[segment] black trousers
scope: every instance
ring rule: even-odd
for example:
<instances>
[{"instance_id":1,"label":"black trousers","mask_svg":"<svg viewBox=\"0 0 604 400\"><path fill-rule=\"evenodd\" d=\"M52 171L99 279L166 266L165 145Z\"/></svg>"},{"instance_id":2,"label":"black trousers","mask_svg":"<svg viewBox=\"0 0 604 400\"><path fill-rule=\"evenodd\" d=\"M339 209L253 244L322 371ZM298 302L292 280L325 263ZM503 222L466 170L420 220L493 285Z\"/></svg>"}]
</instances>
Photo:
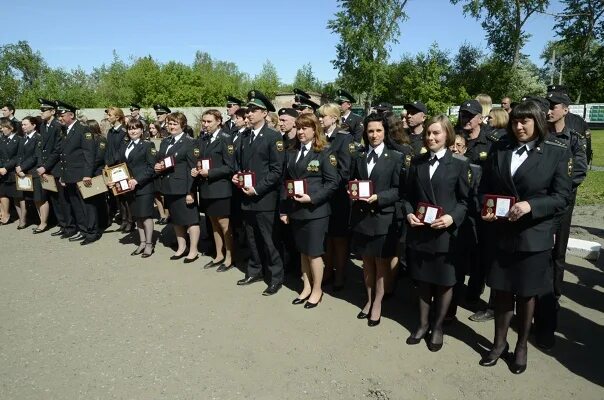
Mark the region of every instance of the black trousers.
<instances>
[{"instance_id":1,"label":"black trousers","mask_svg":"<svg viewBox=\"0 0 604 400\"><path fill-rule=\"evenodd\" d=\"M260 212L256 211L243 211L243 219L246 235L250 250L250 258L248 261L246 276L255 277L259 277L266 273L265 280L268 284L279 284L283 283L284 277L284 270L282 260L276 245L278 243L277 234L277 211Z\"/></svg>"},{"instance_id":2,"label":"black trousers","mask_svg":"<svg viewBox=\"0 0 604 400\"><path fill-rule=\"evenodd\" d=\"M88 238L96 238L99 236L98 219L97 210L94 197L89 199L83 199L75 183L70 183L65 185L65 189L69 213L73 217L72 222L66 229L70 231L77 229L80 233Z\"/></svg>"},{"instance_id":3,"label":"black trousers","mask_svg":"<svg viewBox=\"0 0 604 400\"><path fill-rule=\"evenodd\" d=\"M50 202L52 209L57 221L57 225L61 228L65 229L70 224L70 220L68 214L68 208L67 201L65 193L65 188L59 183L59 178L54 177L57 188L57 192L48 191Z\"/></svg>"},{"instance_id":4,"label":"black trousers","mask_svg":"<svg viewBox=\"0 0 604 400\"><path fill-rule=\"evenodd\" d=\"M565 267L565 258L570 232L570 228L576 197L576 191L572 196L568 207L556 222L555 241L552 253L552 264L554 275L552 291L538 297L536 303L534 320L537 335L553 335L557 328L559 305Z\"/></svg>"}]
</instances>

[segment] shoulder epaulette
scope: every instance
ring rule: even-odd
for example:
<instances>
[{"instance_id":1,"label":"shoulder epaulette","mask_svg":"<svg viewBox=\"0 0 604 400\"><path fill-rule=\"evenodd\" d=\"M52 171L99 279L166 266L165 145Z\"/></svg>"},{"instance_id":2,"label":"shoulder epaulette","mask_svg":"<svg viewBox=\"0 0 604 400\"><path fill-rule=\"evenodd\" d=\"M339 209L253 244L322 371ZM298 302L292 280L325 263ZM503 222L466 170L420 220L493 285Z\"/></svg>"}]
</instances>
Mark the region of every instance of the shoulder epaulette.
<instances>
[{"instance_id":1,"label":"shoulder epaulette","mask_svg":"<svg viewBox=\"0 0 604 400\"><path fill-rule=\"evenodd\" d=\"M586 140L587 137L585 133L582 133L577 131L573 129L570 129L569 131L570 135L574 134L578 136L581 139Z\"/></svg>"},{"instance_id":2,"label":"shoulder epaulette","mask_svg":"<svg viewBox=\"0 0 604 400\"><path fill-rule=\"evenodd\" d=\"M559 147L566 149L567 147L568 146L564 143L556 140L545 140L544 143L545 144L551 145Z\"/></svg>"}]
</instances>

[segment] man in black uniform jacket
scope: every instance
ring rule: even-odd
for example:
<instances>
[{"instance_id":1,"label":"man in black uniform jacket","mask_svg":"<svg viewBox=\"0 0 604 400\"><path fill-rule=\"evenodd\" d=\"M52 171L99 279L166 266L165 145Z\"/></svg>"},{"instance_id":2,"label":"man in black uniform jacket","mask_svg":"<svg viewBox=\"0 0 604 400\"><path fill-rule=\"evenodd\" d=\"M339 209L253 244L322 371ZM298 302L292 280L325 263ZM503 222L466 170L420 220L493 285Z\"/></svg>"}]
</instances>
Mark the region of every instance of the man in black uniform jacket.
<instances>
[{"instance_id":1,"label":"man in black uniform jacket","mask_svg":"<svg viewBox=\"0 0 604 400\"><path fill-rule=\"evenodd\" d=\"M465 156L473 163L478 165L483 166L487 159L494 139L488 134L489 128L482 123L482 107L478 100L472 99L460 104L458 123L458 128L462 130L465 135L467 148Z\"/></svg>"},{"instance_id":2,"label":"man in black uniform jacket","mask_svg":"<svg viewBox=\"0 0 604 400\"><path fill-rule=\"evenodd\" d=\"M235 114L240 108L243 102L237 98L232 96L227 96L227 102L226 106L229 119L225 121L222 127L222 130L230 134L230 135L234 135L239 129L236 124L236 118Z\"/></svg>"},{"instance_id":3,"label":"man in black uniform jacket","mask_svg":"<svg viewBox=\"0 0 604 400\"><path fill-rule=\"evenodd\" d=\"M337 95L335 102L339 104L342 112L341 123L342 125L346 124L349 128L349 132L353 137L355 142L359 144L362 140L363 130L363 119L362 117L351 112L352 104L356 102L356 99L349 93L341 89L337 89Z\"/></svg>"},{"instance_id":4,"label":"man in black uniform jacket","mask_svg":"<svg viewBox=\"0 0 604 400\"><path fill-rule=\"evenodd\" d=\"M42 137L37 172L41 179L45 174L49 174L53 176L57 187L57 192L47 191L59 229L51 234L51 236L60 236L64 234L67 223L67 203L64 188L59 181L61 170L60 156L62 147L63 135L62 126L55 117L56 111L56 102L47 99L39 98L41 117L43 121L40 126L40 133Z\"/></svg>"},{"instance_id":5,"label":"man in black uniform jacket","mask_svg":"<svg viewBox=\"0 0 604 400\"><path fill-rule=\"evenodd\" d=\"M19 135L23 134L22 133L22 129L20 121L14 116L14 114L16 110L13 104L11 103L6 103L1 107L2 116L9 119L11 122L13 126L13 131Z\"/></svg>"},{"instance_id":6,"label":"man in black uniform jacket","mask_svg":"<svg viewBox=\"0 0 604 400\"><path fill-rule=\"evenodd\" d=\"M263 270L270 275L267 278L268 287L262 295L271 295L277 293L282 286L284 273L282 260L276 246L277 240L277 212L284 160L284 145L281 134L265 125L265 117L269 111L275 112L275 108L265 95L258 91L253 90L248 93L248 112L247 116L252 128L242 137L239 157L241 170L255 172L255 185L242 188L243 195L241 207L243 212L243 219L250 252L245 278L238 281L237 285L247 285L262 279ZM233 183L237 183L237 176L233 175Z\"/></svg>"},{"instance_id":7,"label":"man in black uniform jacket","mask_svg":"<svg viewBox=\"0 0 604 400\"><path fill-rule=\"evenodd\" d=\"M407 122L410 144L413 149L414 155L422 154L428 152L424 145L423 134L423 125L428 113L427 108L422 102L414 101L403 105L407 113L405 117Z\"/></svg>"},{"instance_id":8,"label":"man in black uniform jacket","mask_svg":"<svg viewBox=\"0 0 604 400\"><path fill-rule=\"evenodd\" d=\"M87 245L99 239L101 235L98 228L97 213L93 198L84 200L77 187L77 182L83 181L85 185L90 185L94 172L94 166L96 150L96 144L91 133L75 118L77 108L66 103L57 101L57 110L60 116L60 120L66 130L65 137L62 144L61 159L62 172L60 181L65 188L67 203L67 224L62 238L67 238L71 241L80 241L82 245Z\"/></svg>"},{"instance_id":9,"label":"man in black uniform jacket","mask_svg":"<svg viewBox=\"0 0 604 400\"><path fill-rule=\"evenodd\" d=\"M568 107L571 102L570 98L565 94L560 92L550 92L547 96L550 106L547 117L550 132L553 136L552 140L564 145L572 152L572 165L568 167L572 170L572 190L568 206L555 220L555 240L552 255L554 272L553 293L547 293L538 297L535 312L536 338L537 345L544 349L551 349L556 341L554 333L557 327L557 319L559 307L558 301L561 295L561 290L565 265L565 255L569 238L571 221L578 187L586 177L587 171L586 143L585 136L569 128L564 121L569 114Z\"/></svg>"}]
</instances>

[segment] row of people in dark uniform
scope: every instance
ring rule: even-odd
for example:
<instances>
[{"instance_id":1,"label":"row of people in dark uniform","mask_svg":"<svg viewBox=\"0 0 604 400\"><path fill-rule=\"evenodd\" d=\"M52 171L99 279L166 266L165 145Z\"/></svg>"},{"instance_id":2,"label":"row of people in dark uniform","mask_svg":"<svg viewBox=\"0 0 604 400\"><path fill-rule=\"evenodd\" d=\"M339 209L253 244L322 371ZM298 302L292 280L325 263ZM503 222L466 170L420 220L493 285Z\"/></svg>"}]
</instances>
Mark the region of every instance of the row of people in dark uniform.
<instances>
[{"instance_id":1,"label":"row of people in dark uniform","mask_svg":"<svg viewBox=\"0 0 604 400\"><path fill-rule=\"evenodd\" d=\"M380 324L382 300L392 291L400 256L405 261L410 275L417 284L419 299L419 323L406 342L413 346L425 338L431 352L442 349L444 321L457 301L455 294L468 271L471 279L482 279L492 288L496 338L492 349L479 363L490 367L505 355L514 374L526 370L528 333L535 313L538 330L553 337L563 264L552 264L552 247L564 245L563 218L572 214L573 196L586 171L584 136L563 126L570 101L564 93L552 92L546 98L526 98L511 111L506 131L490 130L482 124L482 109L476 99L462 103L457 128L464 145L456 146L456 130L445 115L428 118L426 105L418 101L407 104L408 136L394 118L372 113L362 121L347 114L355 98L341 89L335 104L317 105L302 91L293 107L278 110L280 133L267 126L265 117L276 109L262 92L250 91L246 104L230 96L228 107L230 119L224 123L218 110L206 110L202 116L203 132L198 140L186 134L187 120L182 112L167 113L163 121L167 135L157 150L152 142L143 140L144 124L135 118L122 128L118 108L107 109L108 119L114 125L103 142L75 120L76 108L64 103L41 100L43 118L34 162L26 165L40 180L52 172L59 191L49 193L60 230L51 234L89 245L100 237L99 204L78 194L76 182L88 184L100 168L125 162L130 170L129 193L114 198L124 214L135 220L141 242L131 255L152 256L154 249L152 238L155 193L160 192L176 234L177 247L170 259L192 263L199 257L200 209L210 221L216 256L203 267L226 271L234 265L237 252L232 230L241 222L249 253L244 277L236 283L243 286L264 280L267 286L262 295L276 294L284 282L284 257L281 244L290 240L289 260L299 260L303 286L292 303L313 309L322 301L325 277L333 279L335 291L343 286L349 253L362 257L367 300L357 316L371 326ZM504 217L481 213L483 194L510 196L516 200ZM5 175L25 158L21 149L13 166L6 151L12 135L8 131L0 143L0 174ZM519 336L513 355L508 356L507 331L515 308L520 320ZM368 196L355 196L348 184L352 182L372 182ZM299 192L289 196L285 182L304 182ZM424 214L425 206L440 210L429 221ZM54 118L43 115L56 113L65 129L61 130ZM484 282L477 283L475 296L479 298ZM2 180L2 191L12 185ZM46 230L41 223L33 233ZM361 132L357 139L353 126Z\"/></svg>"}]
</instances>

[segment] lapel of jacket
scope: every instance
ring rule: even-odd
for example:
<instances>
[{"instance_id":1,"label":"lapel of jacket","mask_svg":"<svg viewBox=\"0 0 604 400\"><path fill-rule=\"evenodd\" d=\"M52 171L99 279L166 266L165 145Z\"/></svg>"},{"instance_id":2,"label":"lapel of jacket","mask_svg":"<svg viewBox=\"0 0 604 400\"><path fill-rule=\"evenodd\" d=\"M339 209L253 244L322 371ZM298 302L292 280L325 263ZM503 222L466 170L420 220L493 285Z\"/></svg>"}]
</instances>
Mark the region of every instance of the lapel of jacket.
<instances>
[{"instance_id":1,"label":"lapel of jacket","mask_svg":"<svg viewBox=\"0 0 604 400\"><path fill-rule=\"evenodd\" d=\"M138 144L134 144L133 148L132 149L127 158L127 160L132 160L134 155L144 147L142 142L142 138L141 140L139 140Z\"/></svg>"},{"instance_id":2,"label":"lapel of jacket","mask_svg":"<svg viewBox=\"0 0 604 400\"><path fill-rule=\"evenodd\" d=\"M311 145L311 150L307 151L302 160L298 161L295 161L295 167L297 174L295 175L300 176L304 174L307 168L309 163L312 159L311 153L312 154L313 153ZM299 149L296 155L296 160L299 154Z\"/></svg>"},{"instance_id":3,"label":"lapel of jacket","mask_svg":"<svg viewBox=\"0 0 604 400\"><path fill-rule=\"evenodd\" d=\"M507 187L510 192L517 198L519 197L514 183L511 174L511 170L510 168L512 155L514 147L511 143L504 150L499 152L498 157L498 166L499 172L503 181Z\"/></svg>"},{"instance_id":4,"label":"lapel of jacket","mask_svg":"<svg viewBox=\"0 0 604 400\"><path fill-rule=\"evenodd\" d=\"M382 153L375 164L370 175L369 174L369 178L375 180L373 177L375 172L379 174L379 170L384 169L384 168L389 161L390 155L387 150L385 146L384 147ZM367 163L365 163L365 167L367 170ZM376 177L377 179L377 174Z\"/></svg>"},{"instance_id":5,"label":"lapel of jacket","mask_svg":"<svg viewBox=\"0 0 604 400\"><path fill-rule=\"evenodd\" d=\"M519 167L511 180L516 182L528 173L535 173L536 167L539 163L543 154L541 145L538 141L532 150L528 154L527 158Z\"/></svg>"},{"instance_id":6,"label":"lapel of jacket","mask_svg":"<svg viewBox=\"0 0 604 400\"><path fill-rule=\"evenodd\" d=\"M422 188L426 194L431 204L435 204L436 202L434 193L430 178L429 168L430 166L429 162L429 153L426 153L428 156L422 156L425 158L417 165L419 183Z\"/></svg>"},{"instance_id":7,"label":"lapel of jacket","mask_svg":"<svg viewBox=\"0 0 604 400\"><path fill-rule=\"evenodd\" d=\"M183 133L183 134L179 140L168 150L167 155L175 155L180 147L181 147L185 139L186 133Z\"/></svg>"},{"instance_id":8,"label":"lapel of jacket","mask_svg":"<svg viewBox=\"0 0 604 400\"><path fill-rule=\"evenodd\" d=\"M449 165L452 158L452 154L448 149L443 156L439 161L439 164L435 171L431 180L431 185L433 192L434 196L434 200L437 201L437 198L442 196L438 189L437 190L433 189L436 187L438 188L440 187L439 183L445 180L447 173L449 170Z\"/></svg>"}]
</instances>

